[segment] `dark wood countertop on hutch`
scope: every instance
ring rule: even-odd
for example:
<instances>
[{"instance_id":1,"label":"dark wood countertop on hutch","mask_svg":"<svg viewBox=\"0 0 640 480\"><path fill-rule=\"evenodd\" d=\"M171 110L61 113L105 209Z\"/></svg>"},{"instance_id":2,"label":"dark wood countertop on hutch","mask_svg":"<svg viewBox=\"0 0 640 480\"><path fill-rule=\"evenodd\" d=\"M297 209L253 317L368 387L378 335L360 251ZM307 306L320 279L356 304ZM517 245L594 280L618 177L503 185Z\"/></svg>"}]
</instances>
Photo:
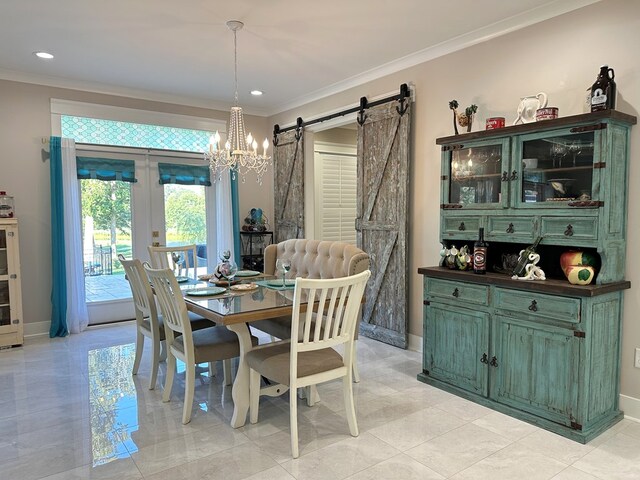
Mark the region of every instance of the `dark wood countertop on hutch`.
<instances>
[{"instance_id":1,"label":"dark wood countertop on hutch","mask_svg":"<svg viewBox=\"0 0 640 480\"><path fill-rule=\"evenodd\" d=\"M551 130L560 128L578 123L591 123L599 120L608 119L619 120L634 125L637 123L637 117L623 113L616 110L605 110L601 111L563 117L555 119L516 125L495 129L478 131L469 133L437 138L435 144L442 145L446 145L454 143L496 137L504 137L510 135Z\"/></svg>"},{"instance_id":2,"label":"dark wood countertop on hutch","mask_svg":"<svg viewBox=\"0 0 640 480\"><path fill-rule=\"evenodd\" d=\"M629 289L631 285L629 281L614 282L601 285L573 285L565 280L548 279L543 281L533 281L513 280L509 275L488 272L484 275L479 275L469 271L454 270L443 267L419 267L418 274L453 281L463 281L486 285L493 285L536 292L577 297L592 297L622 290Z\"/></svg>"}]
</instances>

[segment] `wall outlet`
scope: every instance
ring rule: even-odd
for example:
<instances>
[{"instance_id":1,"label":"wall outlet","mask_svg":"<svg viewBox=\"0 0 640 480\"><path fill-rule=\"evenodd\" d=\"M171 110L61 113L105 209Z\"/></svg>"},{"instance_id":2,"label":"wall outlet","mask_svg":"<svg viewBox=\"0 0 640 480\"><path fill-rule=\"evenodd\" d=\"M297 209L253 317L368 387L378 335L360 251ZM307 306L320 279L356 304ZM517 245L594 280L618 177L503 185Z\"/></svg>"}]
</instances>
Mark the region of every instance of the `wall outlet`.
<instances>
[{"instance_id":1,"label":"wall outlet","mask_svg":"<svg viewBox=\"0 0 640 480\"><path fill-rule=\"evenodd\" d=\"M635 348L635 354L634 365L636 368L640 368L640 348Z\"/></svg>"}]
</instances>

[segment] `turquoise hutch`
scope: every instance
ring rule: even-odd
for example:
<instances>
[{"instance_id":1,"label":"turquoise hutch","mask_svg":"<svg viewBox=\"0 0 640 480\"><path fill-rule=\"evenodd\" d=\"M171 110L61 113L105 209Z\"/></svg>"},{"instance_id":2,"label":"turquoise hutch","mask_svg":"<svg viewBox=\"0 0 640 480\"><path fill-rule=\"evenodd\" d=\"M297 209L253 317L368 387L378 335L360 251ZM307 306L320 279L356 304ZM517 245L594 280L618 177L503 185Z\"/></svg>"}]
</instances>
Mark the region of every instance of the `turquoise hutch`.
<instances>
[{"instance_id":1,"label":"turquoise hutch","mask_svg":"<svg viewBox=\"0 0 640 480\"><path fill-rule=\"evenodd\" d=\"M629 148L629 133L637 118L612 110L604 111L436 139L442 150L440 237L446 247L472 245L481 226L489 243L488 268L486 276L437 266L417 269L424 276L423 371L417 376L420 380L583 443L589 441L623 417L618 408L621 321L624 290L631 287L624 279ZM580 287L567 282L559 266L560 253L573 249L590 252L601 260L593 284ZM544 281L513 280L506 272L508 260L541 235L543 239L538 250L548 279Z\"/></svg>"}]
</instances>

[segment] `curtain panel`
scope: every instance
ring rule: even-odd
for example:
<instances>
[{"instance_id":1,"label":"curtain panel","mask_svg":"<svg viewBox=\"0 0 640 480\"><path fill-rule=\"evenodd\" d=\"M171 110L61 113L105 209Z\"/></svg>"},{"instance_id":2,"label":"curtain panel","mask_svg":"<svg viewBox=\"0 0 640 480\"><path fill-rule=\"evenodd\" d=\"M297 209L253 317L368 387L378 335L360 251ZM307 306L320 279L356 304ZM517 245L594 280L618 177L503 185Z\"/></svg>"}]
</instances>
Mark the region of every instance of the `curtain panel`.
<instances>
[{"instance_id":1,"label":"curtain panel","mask_svg":"<svg viewBox=\"0 0 640 480\"><path fill-rule=\"evenodd\" d=\"M51 136L50 141L51 224L52 238L52 311L50 331L50 337L63 337L70 333L80 333L88 326L88 315L84 279L82 245L79 183L77 179L77 170L74 140Z\"/></svg>"}]
</instances>

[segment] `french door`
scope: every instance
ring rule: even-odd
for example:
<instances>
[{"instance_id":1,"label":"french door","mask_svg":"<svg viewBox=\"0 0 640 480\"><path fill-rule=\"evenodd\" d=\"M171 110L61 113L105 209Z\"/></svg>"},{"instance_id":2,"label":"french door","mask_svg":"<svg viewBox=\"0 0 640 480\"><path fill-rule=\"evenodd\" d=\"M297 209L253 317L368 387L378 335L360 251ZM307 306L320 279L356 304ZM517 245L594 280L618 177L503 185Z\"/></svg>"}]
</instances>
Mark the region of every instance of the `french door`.
<instances>
[{"instance_id":1,"label":"french door","mask_svg":"<svg viewBox=\"0 0 640 480\"><path fill-rule=\"evenodd\" d=\"M129 160L134 162L136 183L130 183L116 180L104 181L95 179L79 180L83 217L82 222L85 283L90 325L130 319L134 318L134 311L130 288L117 257L119 253L128 258L138 258L144 261L149 261L147 247L152 244L165 245L194 243L198 245L198 263L205 272L215 260L215 201L214 186L186 185L171 183L160 184L159 163L204 165L200 154L152 151L119 147L77 146L77 156L89 155L106 159Z\"/></svg>"}]
</instances>

